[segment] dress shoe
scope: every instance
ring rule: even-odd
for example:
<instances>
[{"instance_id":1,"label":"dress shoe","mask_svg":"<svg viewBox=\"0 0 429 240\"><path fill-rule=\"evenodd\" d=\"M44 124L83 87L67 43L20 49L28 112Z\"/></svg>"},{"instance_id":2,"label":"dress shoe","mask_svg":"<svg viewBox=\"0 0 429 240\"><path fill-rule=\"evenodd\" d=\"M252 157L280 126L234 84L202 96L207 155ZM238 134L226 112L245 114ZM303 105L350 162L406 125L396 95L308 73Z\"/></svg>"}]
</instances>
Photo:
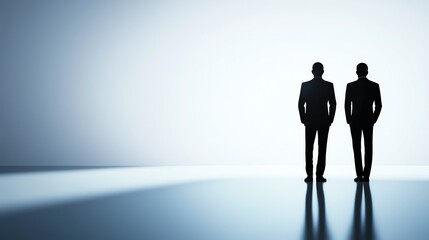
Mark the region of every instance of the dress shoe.
<instances>
[{"instance_id":1,"label":"dress shoe","mask_svg":"<svg viewBox=\"0 0 429 240\"><path fill-rule=\"evenodd\" d=\"M310 176L307 177L303 180L306 182L312 182L313 180L314 179Z\"/></svg>"},{"instance_id":2,"label":"dress shoe","mask_svg":"<svg viewBox=\"0 0 429 240\"><path fill-rule=\"evenodd\" d=\"M325 182L328 180L322 176L318 176L316 179L317 182Z\"/></svg>"}]
</instances>

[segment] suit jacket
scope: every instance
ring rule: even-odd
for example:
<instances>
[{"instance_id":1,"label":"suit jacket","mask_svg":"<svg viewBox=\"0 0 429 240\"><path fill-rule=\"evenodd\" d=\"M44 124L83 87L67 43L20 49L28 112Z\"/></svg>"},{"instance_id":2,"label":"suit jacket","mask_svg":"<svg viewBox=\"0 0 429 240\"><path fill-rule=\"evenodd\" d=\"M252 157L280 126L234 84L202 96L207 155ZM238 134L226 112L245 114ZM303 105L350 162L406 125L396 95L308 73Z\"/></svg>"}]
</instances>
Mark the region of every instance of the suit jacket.
<instances>
[{"instance_id":1,"label":"suit jacket","mask_svg":"<svg viewBox=\"0 0 429 240\"><path fill-rule=\"evenodd\" d=\"M346 119L348 124L358 126L372 126L377 120L380 114L382 106L381 97L379 86L377 83L371 81L366 78L360 78L356 81L352 82L348 84L346 89L345 106ZM375 110L373 110L373 105L375 102Z\"/></svg>"},{"instance_id":2,"label":"suit jacket","mask_svg":"<svg viewBox=\"0 0 429 240\"><path fill-rule=\"evenodd\" d=\"M336 102L333 84L320 78L313 78L315 79L302 83L298 104L301 122L307 126L312 127L326 127L331 125L334 119L336 108ZM329 112L328 109L328 101L329 103Z\"/></svg>"}]
</instances>

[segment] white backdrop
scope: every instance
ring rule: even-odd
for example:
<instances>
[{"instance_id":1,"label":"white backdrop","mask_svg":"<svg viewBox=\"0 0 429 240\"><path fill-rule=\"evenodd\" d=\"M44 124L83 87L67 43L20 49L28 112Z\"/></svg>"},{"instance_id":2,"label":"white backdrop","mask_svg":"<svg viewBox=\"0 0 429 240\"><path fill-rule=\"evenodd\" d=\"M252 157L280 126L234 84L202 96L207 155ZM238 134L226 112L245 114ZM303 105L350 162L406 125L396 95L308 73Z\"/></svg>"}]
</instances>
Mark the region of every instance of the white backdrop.
<instances>
[{"instance_id":1,"label":"white backdrop","mask_svg":"<svg viewBox=\"0 0 429 240\"><path fill-rule=\"evenodd\" d=\"M161 1L157 3L130 1L111 2L105 1L33 2L18 1L1 4L1 63L1 158L2 165L141 165L222 164L304 164L304 127L299 120L297 104L301 82L312 79L311 65L318 60L325 65L324 79L334 83L337 100L337 114L331 129L328 142L328 164L353 164L350 133L344 117L344 99L346 83L356 80L355 66L362 61L370 65L368 78L380 84L383 104L382 112L374 130L375 164L428 164L429 154L425 148L428 135L428 73L426 64L429 56L429 4L424 1L363 1L356 2L332 1Z\"/></svg>"}]
</instances>

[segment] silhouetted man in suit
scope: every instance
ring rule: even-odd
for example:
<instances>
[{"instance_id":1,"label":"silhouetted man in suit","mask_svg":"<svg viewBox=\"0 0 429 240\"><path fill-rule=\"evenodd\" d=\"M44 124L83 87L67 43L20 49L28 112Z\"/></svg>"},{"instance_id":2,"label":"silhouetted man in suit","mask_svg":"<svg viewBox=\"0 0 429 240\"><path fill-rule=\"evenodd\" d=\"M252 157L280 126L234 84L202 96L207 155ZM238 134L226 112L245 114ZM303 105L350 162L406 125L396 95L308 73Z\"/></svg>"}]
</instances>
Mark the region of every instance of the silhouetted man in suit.
<instances>
[{"instance_id":1,"label":"silhouetted man in suit","mask_svg":"<svg viewBox=\"0 0 429 240\"><path fill-rule=\"evenodd\" d=\"M371 173L373 146L373 126L376 122L380 114L382 106L380 90L378 84L367 79L368 67L364 62L357 65L357 70L358 80L350 83L347 85L345 101L345 110L347 123L350 125L353 147L355 163L355 167L357 176L354 180L355 182L364 181L369 181L370 171ZM365 167L362 166L361 143L362 132L364 136L365 156ZM375 109L372 108L375 102Z\"/></svg>"},{"instance_id":2,"label":"silhouetted man in suit","mask_svg":"<svg viewBox=\"0 0 429 240\"><path fill-rule=\"evenodd\" d=\"M329 128L334 119L336 108L336 102L333 84L322 79L322 76L324 72L323 65L317 61L313 66L312 72L314 76L312 80L302 83L298 105L301 121L305 126L305 145L306 169L307 177L305 178L305 182L311 182L313 179L313 150L316 133L318 133L318 161L316 169L316 181L321 182L326 182L326 180L323 176L326 163L326 151ZM329 104L329 112L328 109L328 102Z\"/></svg>"}]
</instances>

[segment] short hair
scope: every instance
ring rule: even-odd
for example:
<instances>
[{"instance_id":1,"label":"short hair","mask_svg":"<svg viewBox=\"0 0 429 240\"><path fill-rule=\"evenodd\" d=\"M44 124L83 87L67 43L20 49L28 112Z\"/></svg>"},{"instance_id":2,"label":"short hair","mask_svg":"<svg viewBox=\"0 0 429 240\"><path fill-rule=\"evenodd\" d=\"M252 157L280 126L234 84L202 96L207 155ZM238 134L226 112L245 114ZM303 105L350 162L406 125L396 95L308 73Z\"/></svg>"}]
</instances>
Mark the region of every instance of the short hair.
<instances>
[{"instance_id":1,"label":"short hair","mask_svg":"<svg viewBox=\"0 0 429 240\"><path fill-rule=\"evenodd\" d=\"M368 68L367 64L363 63L359 63L357 66L357 71L356 71L359 77L360 76L366 76L368 73Z\"/></svg>"},{"instance_id":2,"label":"short hair","mask_svg":"<svg viewBox=\"0 0 429 240\"><path fill-rule=\"evenodd\" d=\"M317 62L313 64L312 70L313 74L317 76L321 76L322 75L324 71L323 64L319 62Z\"/></svg>"}]
</instances>

